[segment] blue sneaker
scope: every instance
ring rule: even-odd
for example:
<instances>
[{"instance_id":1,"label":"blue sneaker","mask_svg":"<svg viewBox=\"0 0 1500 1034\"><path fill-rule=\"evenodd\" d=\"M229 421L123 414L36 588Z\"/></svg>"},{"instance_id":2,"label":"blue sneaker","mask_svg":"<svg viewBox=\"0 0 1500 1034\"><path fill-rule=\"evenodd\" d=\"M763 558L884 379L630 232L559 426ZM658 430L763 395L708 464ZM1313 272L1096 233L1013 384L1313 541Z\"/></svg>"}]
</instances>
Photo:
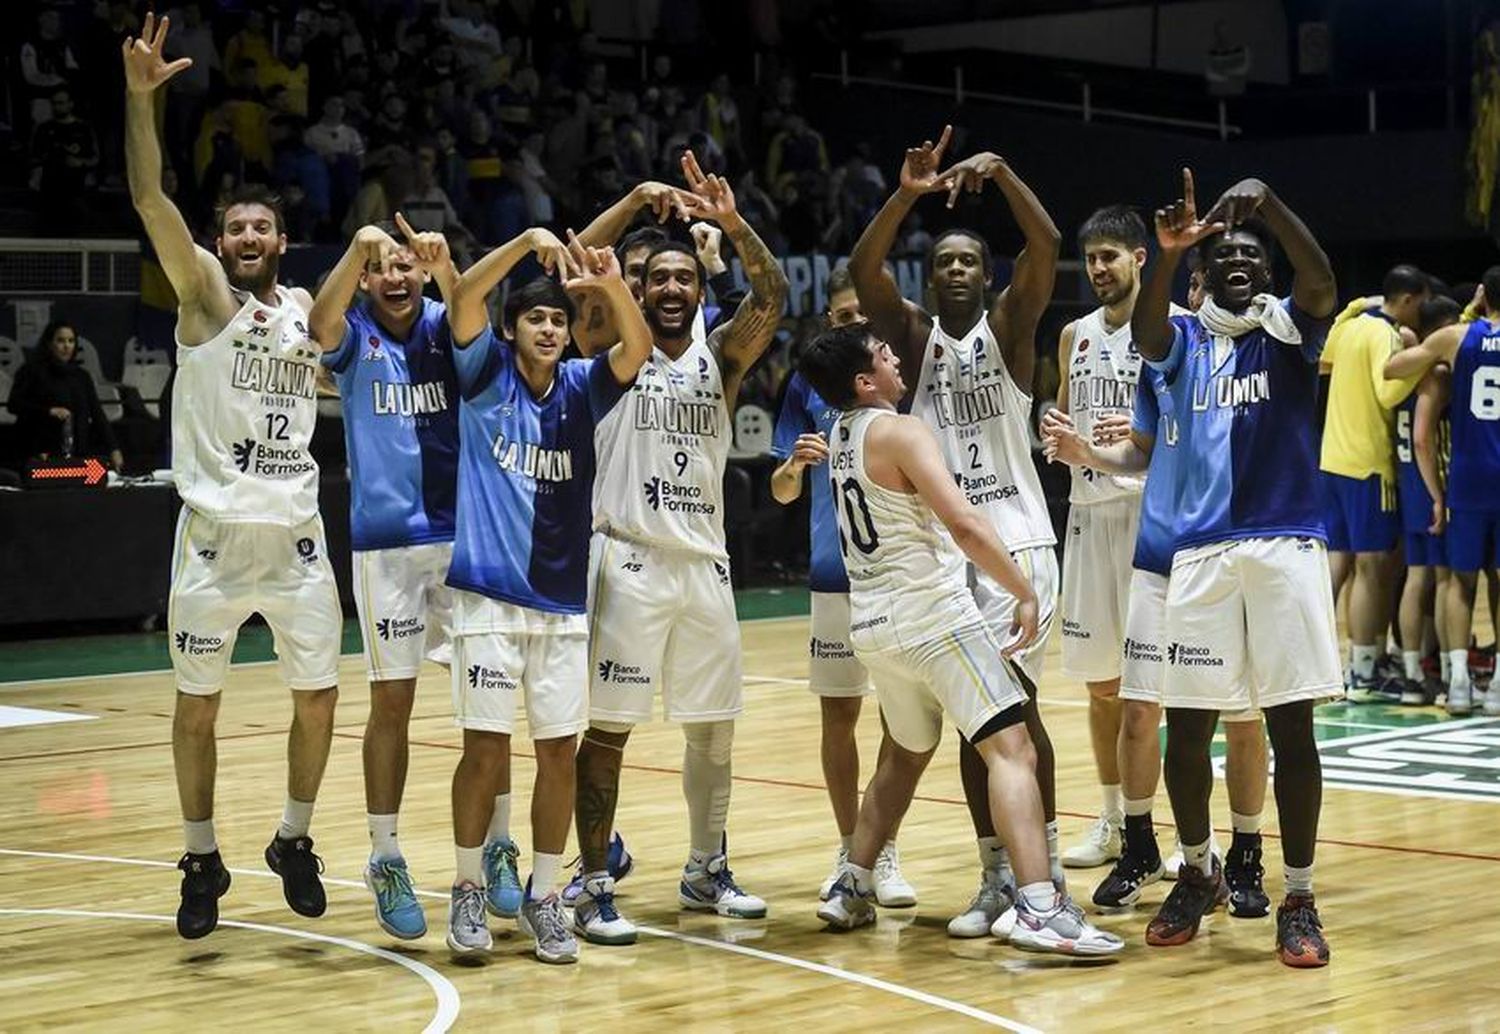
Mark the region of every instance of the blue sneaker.
<instances>
[{"instance_id":1,"label":"blue sneaker","mask_svg":"<svg viewBox=\"0 0 1500 1034\"><path fill-rule=\"evenodd\" d=\"M486 842L483 851L483 868L486 879L486 905L490 913L501 918L516 918L523 901L523 888L519 880L517 863L519 851L515 843L508 838Z\"/></svg>"},{"instance_id":2,"label":"blue sneaker","mask_svg":"<svg viewBox=\"0 0 1500 1034\"><path fill-rule=\"evenodd\" d=\"M415 895L410 875L404 858L371 860L364 872L364 882L374 895L377 922L384 931L396 938L410 940L421 938L427 931L425 915Z\"/></svg>"},{"instance_id":3,"label":"blue sneaker","mask_svg":"<svg viewBox=\"0 0 1500 1034\"><path fill-rule=\"evenodd\" d=\"M613 882L618 883L624 879L632 872L634 864L633 857L626 848L623 838L617 832L612 835L607 854L607 871ZM559 896L565 905L573 906L584 887L585 876L581 858L574 876Z\"/></svg>"}]
</instances>

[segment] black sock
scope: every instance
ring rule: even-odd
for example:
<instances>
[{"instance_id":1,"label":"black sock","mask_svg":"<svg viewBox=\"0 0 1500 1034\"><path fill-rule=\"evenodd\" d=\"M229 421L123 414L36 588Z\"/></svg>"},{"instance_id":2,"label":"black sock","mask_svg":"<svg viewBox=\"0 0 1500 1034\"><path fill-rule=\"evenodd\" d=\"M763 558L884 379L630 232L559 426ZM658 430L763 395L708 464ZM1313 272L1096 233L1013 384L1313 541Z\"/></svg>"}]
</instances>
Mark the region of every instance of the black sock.
<instances>
[{"instance_id":1,"label":"black sock","mask_svg":"<svg viewBox=\"0 0 1500 1034\"><path fill-rule=\"evenodd\" d=\"M1262 846L1262 838L1260 833L1254 833L1234 831L1230 850L1231 856L1240 856L1252 850L1259 850Z\"/></svg>"},{"instance_id":2,"label":"black sock","mask_svg":"<svg viewBox=\"0 0 1500 1034\"><path fill-rule=\"evenodd\" d=\"M1125 815L1123 834L1125 845L1125 851L1132 856L1140 859L1153 867L1160 862L1160 854L1154 831L1151 814L1149 812L1143 815Z\"/></svg>"}]
</instances>

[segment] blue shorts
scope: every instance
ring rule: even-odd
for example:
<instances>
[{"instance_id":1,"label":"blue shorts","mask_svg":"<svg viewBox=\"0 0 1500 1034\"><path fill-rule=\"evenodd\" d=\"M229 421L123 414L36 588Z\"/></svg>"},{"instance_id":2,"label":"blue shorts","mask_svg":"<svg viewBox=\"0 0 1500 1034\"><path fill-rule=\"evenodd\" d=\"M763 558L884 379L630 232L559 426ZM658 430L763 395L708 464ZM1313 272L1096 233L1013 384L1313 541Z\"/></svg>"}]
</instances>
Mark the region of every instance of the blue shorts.
<instances>
[{"instance_id":1,"label":"blue shorts","mask_svg":"<svg viewBox=\"0 0 1500 1034\"><path fill-rule=\"evenodd\" d=\"M1456 571L1473 572L1495 566L1500 538L1500 511L1472 511L1450 510L1447 532L1449 566Z\"/></svg>"},{"instance_id":2,"label":"blue shorts","mask_svg":"<svg viewBox=\"0 0 1500 1034\"><path fill-rule=\"evenodd\" d=\"M1400 536L1400 522L1394 485L1385 485L1378 474L1359 480L1324 471L1322 475L1324 490L1324 520L1328 538L1328 550L1335 552L1385 552L1394 548Z\"/></svg>"},{"instance_id":3,"label":"blue shorts","mask_svg":"<svg viewBox=\"0 0 1500 1034\"><path fill-rule=\"evenodd\" d=\"M1405 562L1408 566L1437 567L1448 568L1447 544L1445 535L1434 535L1422 530L1422 532L1405 532L1404 537L1404 550Z\"/></svg>"}]
</instances>

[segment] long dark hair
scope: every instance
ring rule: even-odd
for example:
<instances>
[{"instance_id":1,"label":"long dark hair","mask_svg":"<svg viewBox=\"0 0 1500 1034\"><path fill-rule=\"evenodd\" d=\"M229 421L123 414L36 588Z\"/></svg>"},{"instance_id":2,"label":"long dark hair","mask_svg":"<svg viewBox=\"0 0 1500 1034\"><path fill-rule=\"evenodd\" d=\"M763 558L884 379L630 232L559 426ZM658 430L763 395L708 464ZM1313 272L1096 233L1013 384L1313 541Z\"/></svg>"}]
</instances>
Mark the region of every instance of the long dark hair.
<instances>
[{"instance_id":1,"label":"long dark hair","mask_svg":"<svg viewBox=\"0 0 1500 1034\"><path fill-rule=\"evenodd\" d=\"M77 328L71 321L63 319L54 319L44 327L33 349L33 360L58 365L64 365L53 354L51 350L51 343L59 330L65 327L73 331L75 336L75 352L69 363L73 363L79 361L79 356L76 343L78 336Z\"/></svg>"}]
</instances>

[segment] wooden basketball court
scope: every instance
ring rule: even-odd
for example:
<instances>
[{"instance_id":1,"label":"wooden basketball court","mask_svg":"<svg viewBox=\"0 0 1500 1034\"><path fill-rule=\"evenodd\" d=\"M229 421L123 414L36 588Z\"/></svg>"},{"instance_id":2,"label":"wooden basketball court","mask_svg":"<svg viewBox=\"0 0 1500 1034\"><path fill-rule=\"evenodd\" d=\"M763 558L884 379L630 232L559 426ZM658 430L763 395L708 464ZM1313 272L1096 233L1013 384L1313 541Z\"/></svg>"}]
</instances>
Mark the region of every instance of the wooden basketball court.
<instances>
[{"instance_id":1,"label":"wooden basketball court","mask_svg":"<svg viewBox=\"0 0 1500 1034\"><path fill-rule=\"evenodd\" d=\"M1000 1028L1050 1031L1170 1029L1499 1030L1500 895L1486 890L1500 875L1500 719L1451 720L1434 709L1326 706L1319 715L1328 778L1316 883L1334 961L1323 971L1290 971L1273 960L1274 919L1234 920L1216 913L1195 942L1177 949L1146 948L1143 926L1170 884L1147 889L1147 910L1097 920L1129 941L1121 958L1099 963L1023 954L995 941L950 941L944 923L971 895L978 871L950 733L902 830L903 868L921 896L917 909L883 912L874 930L826 933L814 916L817 886L830 869L836 839L819 769L817 704L805 689L806 618L791 617L744 624L748 709L737 734L730 854L740 881L771 904L767 920L740 922L679 912L674 895L686 845L679 730L659 723L638 729L627 755L618 823L638 861L620 902L644 933L634 948L584 946L579 966L542 966L510 922L492 920L497 951L485 965L456 965L442 940L453 861L448 795L460 737L450 722L447 676L433 667L421 679L401 839L427 905L429 936L408 944L382 934L360 876L367 852L359 746L367 696L360 657L343 657L337 738L312 830L328 868L329 912L317 921L291 914L260 856L281 812L288 699L272 664L237 666L225 691L220 723L217 830L234 879L215 935L185 943L173 931L181 834L170 752L171 674L163 671L0 684L0 769L7 795L0 817L0 1028L147 1030L292 1024L323 1029L663 1030L678 1024L699 1030ZM1061 682L1054 642L1042 699L1057 750L1063 843L1075 838L1098 807L1081 689ZM518 841L528 850L529 750L518 736L514 783ZM1281 881L1274 809L1268 797L1267 888L1279 900ZM873 765L879 728L870 707L861 728L865 772ZM58 663L90 671L89 646L60 642ZM1104 869L1073 873L1073 894L1085 902ZM1157 812L1164 849L1171 849L1170 812L1163 791ZM1216 826L1228 826L1222 781L1215 791Z\"/></svg>"}]
</instances>

